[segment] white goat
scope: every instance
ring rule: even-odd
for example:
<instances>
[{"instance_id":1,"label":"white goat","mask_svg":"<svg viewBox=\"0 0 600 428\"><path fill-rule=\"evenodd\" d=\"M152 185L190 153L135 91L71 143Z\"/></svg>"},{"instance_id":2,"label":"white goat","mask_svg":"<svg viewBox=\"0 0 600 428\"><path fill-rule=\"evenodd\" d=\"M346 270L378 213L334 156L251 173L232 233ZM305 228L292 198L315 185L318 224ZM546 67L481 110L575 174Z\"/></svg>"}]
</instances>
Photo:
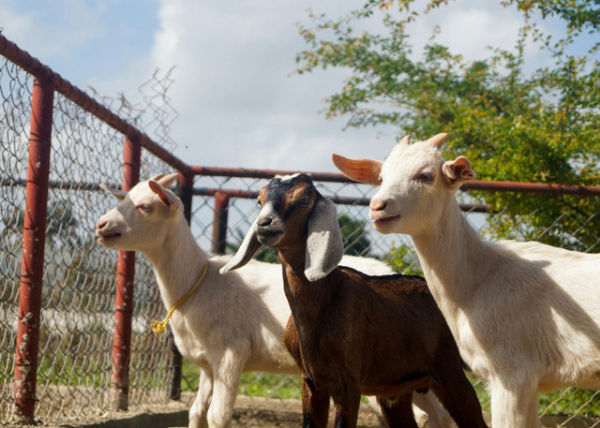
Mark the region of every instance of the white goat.
<instances>
[{"instance_id":1,"label":"white goat","mask_svg":"<svg viewBox=\"0 0 600 428\"><path fill-rule=\"evenodd\" d=\"M230 256L209 257L197 244L183 215L182 202L168 189L178 174L160 175L135 185L129 192L109 190L122 203L99 218L96 231L99 241L104 247L140 251L152 262L162 300L167 310L191 289L207 266L206 275L197 290L172 313L171 325L177 347L183 356L200 366L200 378L198 394L189 412L189 427L223 427L229 425L241 373L245 371L264 371L299 375L300 371L283 343L283 331L290 315L290 309L284 294L280 265L252 261L239 270L223 276L218 273L219 269L229 261ZM415 402L429 413L429 427L447 426L448 415L430 394L415 394ZM348 256L343 263L372 274L389 274L391 269L381 261Z\"/></svg>"},{"instance_id":2,"label":"white goat","mask_svg":"<svg viewBox=\"0 0 600 428\"><path fill-rule=\"evenodd\" d=\"M507 241L496 243L487 242L470 225L460 211L454 194L463 183L475 176L468 160L463 155L452 161L443 162L439 149L447 138L447 134L439 134L426 141L409 145L409 137L404 137L383 163L366 159L353 161L334 154L333 161L349 178L382 186L370 201L370 214L376 230L383 233L406 233L412 237L428 284L457 341L463 358L475 373L488 381L491 391L492 426L498 428L537 427L537 392L567 386L600 389L600 255L569 251L535 242L522 243Z\"/></svg>"}]
</instances>

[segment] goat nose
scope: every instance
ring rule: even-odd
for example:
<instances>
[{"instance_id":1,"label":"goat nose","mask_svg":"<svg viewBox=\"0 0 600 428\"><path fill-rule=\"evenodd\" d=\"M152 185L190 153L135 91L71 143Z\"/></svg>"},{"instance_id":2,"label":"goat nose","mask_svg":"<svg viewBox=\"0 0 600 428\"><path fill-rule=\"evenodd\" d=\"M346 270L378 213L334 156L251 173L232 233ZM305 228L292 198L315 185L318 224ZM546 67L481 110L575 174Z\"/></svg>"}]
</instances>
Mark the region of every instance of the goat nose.
<instances>
[{"instance_id":1,"label":"goat nose","mask_svg":"<svg viewBox=\"0 0 600 428\"><path fill-rule=\"evenodd\" d=\"M107 222L102 220L97 223L96 228L98 230L102 230L107 224Z\"/></svg>"},{"instance_id":2,"label":"goat nose","mask_svg":"<svg viewBox=\"0 0 600 428\"><path fill-rule=\"evenodd\" d=\"M263 227L270 226L273 220L271 217L260 217L257 222L258 226Z\"/></svg>"},{"instance_id":3,"label":"goat nose","mask_svg":"<svg viewBox=\"0 0 600 428\"><path fill-rule=\"evenodd\" d=\"M369 206L370 210L375 211L380 211L385 209L387 205L387 201L379 199L372 199L370 202Z\"/></svg>"}]
</instances>

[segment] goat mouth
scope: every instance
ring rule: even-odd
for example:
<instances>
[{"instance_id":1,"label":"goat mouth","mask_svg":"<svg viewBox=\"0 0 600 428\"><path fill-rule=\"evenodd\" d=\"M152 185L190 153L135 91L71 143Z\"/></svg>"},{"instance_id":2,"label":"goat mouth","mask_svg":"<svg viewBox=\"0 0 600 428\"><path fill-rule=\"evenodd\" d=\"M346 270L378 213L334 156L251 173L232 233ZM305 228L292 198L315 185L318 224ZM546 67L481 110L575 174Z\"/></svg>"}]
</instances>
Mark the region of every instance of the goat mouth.
<instances>
[{"instance_id":1,"label":"goat mouth","mask_svg":"<svg viewBox=\"0 0 600 428\"><path fill-rule=\"evenodd\" d=\"M121 233L116 232L114 233L98 233L98 242L102 243L106 243L107 242L115 239L121 237Z\"/></svg>"},{"instance_id":2,"label":"goat mouth","mask_svg":"<svg viewBox=\"0 0 600 428\"><path fill-rule=\"evenodd\" d=\"M402 216L399 214L396 215L388 216L387 217L382 215L381 216L377 216L373 219L373 223L374 227L377 227L385 225L391 223L396 220L397 220Z\"/></svg>"},{"instance_id":3,"label":"goat mouth","mask_svg":"<svg viewBox=\"0 0 600 428\"><path fill-rule=\"evenodd\" d=\"M277 242L281 236L283 232L278 230L258 230L257 233L257 237L259 241L260 242L265 245L271 245Z\"/></svg>"}]
</instances>

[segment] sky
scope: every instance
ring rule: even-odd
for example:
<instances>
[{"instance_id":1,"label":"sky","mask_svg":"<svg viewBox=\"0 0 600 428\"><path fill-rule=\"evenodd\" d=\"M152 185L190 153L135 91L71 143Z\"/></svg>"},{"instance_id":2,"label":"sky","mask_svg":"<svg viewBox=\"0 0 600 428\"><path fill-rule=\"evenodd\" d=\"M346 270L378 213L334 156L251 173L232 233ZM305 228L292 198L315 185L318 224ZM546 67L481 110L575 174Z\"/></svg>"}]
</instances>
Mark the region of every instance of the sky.
<instances>
[{"instance_id":1,"label":"sky","mask_svg":"<svg viewBox=\"0 0 600 428\"><path fill-rule=\"evenodd\" d=\"M172 137L178 145L174 153L189 164L199 165L315 171L335 171L330 159L332 152L357 157L383 158L396 141L391 130L369 128L343 130L345 119L326 120L322 111L325 107L324 98L340 89L345 73L341 70L329 70L300 75L293 75L296 54L306 47L298 32L298 23L309 25L308 9L336 18L361 5L364 1L348 0L240 0L236 1L206 0L0 0L0 27L3 35L82 89L92 85L101 95L114 96L123 93L134 102L140 98L138 87L158 69L163 73L175 66L172 75L174 82L170 90L171 103L179 115L172 127ZM457 0L440 11L421 17L409 29L416 53L431 35L434 24L441 27L440 40L468 59L475 59L486 54L490 45L509 49L514 45L523 18L512 8L502 8L499 0ZM534 60L538 53L533 48L529 53Z\"/></svg>"}]
</instances>

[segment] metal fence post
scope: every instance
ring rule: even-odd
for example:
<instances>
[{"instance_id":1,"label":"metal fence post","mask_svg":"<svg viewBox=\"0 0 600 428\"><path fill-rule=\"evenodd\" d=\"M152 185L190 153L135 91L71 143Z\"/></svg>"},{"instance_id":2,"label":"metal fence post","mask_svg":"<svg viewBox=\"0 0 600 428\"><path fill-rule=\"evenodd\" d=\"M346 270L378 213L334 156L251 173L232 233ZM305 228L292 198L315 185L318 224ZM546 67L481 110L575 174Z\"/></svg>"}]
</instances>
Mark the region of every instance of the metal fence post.
<instances>
[{"instance_id":1,"label":"metal fence post","mask_svg":"<svg viewBox=\"0 0 600 428\"><path fill-rule=\"evenodd\" d=\"M172 400L179 400L181 396L182 364L182 356L175 344L172 330L169 328L167 339L167 346L170 351L168 357L167 366L170 371L167 375L169 382L168 398ZM193 188L193 182L194 176L189 174L183 174L180 172L178 179L178 183L177 194L182 201L184 206L184 215L189 225L191 221Z\"/></svg>"},{"instance_id":2,"label":"metal fence post","mask_svg":"<svg viewBox=\"0 0 600 428\"><path fill-rule=\"evenodd\" d=\"M211 250L213 254L224 254L226 249L226 240L228 220L229 196L227 193L218 191L214 195L214 211L213 222L212 239Z\"/></svg>"},{"instance_id":3,"label":"metal fence post","mask_svg":"<svg viewBox=\"0 0 600 428\"><path fill-rule=\"evenodd\" d=\"M112 410L127 410L128 404L129 378L129 365L130 359L134 285L135 257L135 252L119 250L118 255L113 338L112 365L110 399L110 406ZM125 139L123 157L124 162L123 169L122 190L129 191L139 180L141 157L141 145L138 137L130 137Z\"/></svg>"},{"instance_id":4,"label":"metal fence post","mask_svg":"<svg viewBox=\"0 0 600 428\"><path fill-rule=\"evenodd\" d=\"M43 279L46 224L53 106L54 89L51 81L42 81L34 78L31 105L31 117L26 194L19 295L18 321L15 354L14 389L15 406L17 415L24 423L33 423L34 417L36 394L36 381Z\"/></svg>"}]
</instances>

